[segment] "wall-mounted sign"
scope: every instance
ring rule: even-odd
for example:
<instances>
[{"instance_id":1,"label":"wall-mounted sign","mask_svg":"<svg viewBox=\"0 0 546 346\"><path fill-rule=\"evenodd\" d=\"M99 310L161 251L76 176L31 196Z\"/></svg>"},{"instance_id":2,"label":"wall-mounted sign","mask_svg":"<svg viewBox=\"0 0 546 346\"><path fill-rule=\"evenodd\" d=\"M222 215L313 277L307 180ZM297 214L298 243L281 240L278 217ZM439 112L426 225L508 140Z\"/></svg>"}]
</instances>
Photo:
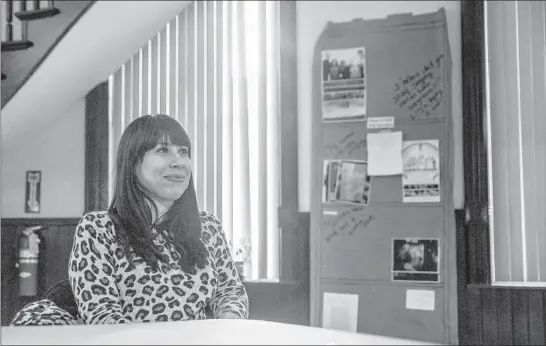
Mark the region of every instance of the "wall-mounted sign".
<instances>
[{"instance_id":1,"label":"wall-mounted sign","mask_svg":"<svg viewBox=\"0 0 546 346\"><path fill-rule=\"evenodd\" d=\"M40 201L41 195L41 171L26 171L26 181L25 204L25 213L39 213L41 205Z\"/></svg>"}]
</instances>

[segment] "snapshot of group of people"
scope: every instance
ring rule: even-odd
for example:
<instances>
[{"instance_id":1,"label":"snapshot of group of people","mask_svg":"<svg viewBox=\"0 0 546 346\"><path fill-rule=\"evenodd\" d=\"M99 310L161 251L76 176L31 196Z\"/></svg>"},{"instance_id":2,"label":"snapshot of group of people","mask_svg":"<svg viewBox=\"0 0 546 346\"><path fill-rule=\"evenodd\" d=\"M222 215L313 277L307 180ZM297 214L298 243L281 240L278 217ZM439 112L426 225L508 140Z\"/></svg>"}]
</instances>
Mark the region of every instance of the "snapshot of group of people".
<instances>
[{"instance_id":1,"label":"snapshot of group of people","mask_svg":"<svg viewBox=\"0 0 546 346\"><path fill-rule=\"evenodd\" d=\"M322 82L322 116L325 121L365 120L367 111L366 60L365 47L331 50L321 52L322 60L321 66Z\"/></svg>"},{"instance_id":2,"label":"snapshot of group of people","mask_svg":"<svg viewBox=\"0 0 546 346\"><path fill-rule=\"evenodd\" d=\"M347 60L333 56L332 52L325 51L322 63L322 71L323 81L326 81L342 79L349 79L364 78L365 72L365 54L363 49L358 49L355 57L351 57Z\"/></svg>"}]
</instances>

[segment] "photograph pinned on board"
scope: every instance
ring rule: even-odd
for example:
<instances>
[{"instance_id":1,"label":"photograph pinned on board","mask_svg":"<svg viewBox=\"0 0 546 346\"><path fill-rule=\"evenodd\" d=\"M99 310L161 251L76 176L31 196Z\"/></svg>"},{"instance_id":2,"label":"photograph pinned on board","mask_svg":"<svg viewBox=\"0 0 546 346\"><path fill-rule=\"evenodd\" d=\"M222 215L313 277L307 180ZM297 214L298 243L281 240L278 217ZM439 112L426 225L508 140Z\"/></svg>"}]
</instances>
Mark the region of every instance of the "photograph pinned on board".
<instances>
[{"instance_id":1,"label":"photograph pinned on board","mask_svg":"<svg viewBox=\"0 0 546 346\"><path fill-rule=\"evenodd\" d=\"M408 203L440 202L440 168L439 145L439 140L418 140L416 141L404 141L402 150L403 172L402 178L403 202Z\"/></svg>"},{"instance_id":2,"label":"photograph pinned on board","mask_svg":"<svg viewBox=\"0 0 546 346\"><path fill-rule=\"evenodd\" d=\"M367 205L369 201L370 195L371 178L367 172L367 162L358 160L325 160L323 168L324 177L323 186L323 202L341 202Z\"/></svg>"},{"instance_id":3,"label":"photograph pinned on board","mask_svg":"<svg viewBox=\"0 0 546 346\"><path fill-rule=\"evenodd\" d=\"M323 202L331 202L335 201L335 190L337 179L338 174L339 160L324 160L323 167L323 175L324 179L323 188Z\"/></svg>"},{"instance_id":4,"label":"photograph pinned on board","mask_svg":"<svg viewBox=\"0 0 546 346\"><path fill-rule=\"evenodd\" d=\"M392 238L392 281L399 281L428 282L439 282L439 273L440 261L439 242L439 238Z\"/></svg>"},{"instance_id":5,"label":"photograph pinned on board","mask_svg":"<svg viewBox=\"0 0 546 346\"><path fill-rule=\"evenodd\" d=\"M323 121L348 121L352 120L361 121L366 121L367 109L366 60L366 52L365 47L358 47L354 48L322 51L322 67L321 71L322 89L322 107Z\"/></svg>"}]
</instances>

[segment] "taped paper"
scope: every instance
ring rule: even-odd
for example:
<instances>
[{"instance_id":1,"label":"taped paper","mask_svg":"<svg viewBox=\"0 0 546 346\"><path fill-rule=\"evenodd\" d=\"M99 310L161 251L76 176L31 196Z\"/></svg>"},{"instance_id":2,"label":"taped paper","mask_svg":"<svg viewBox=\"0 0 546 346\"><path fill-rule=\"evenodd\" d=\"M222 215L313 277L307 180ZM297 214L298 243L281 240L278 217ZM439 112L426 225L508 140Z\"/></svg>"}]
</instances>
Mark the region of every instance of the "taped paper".
<instances>
[{"instance_id":1,"label":"taped paper","mask_svg":"<svg viewBox=\"0 0 546 346\"><path fill-rule=\"evenodd\" d=\"M323 299L323 310L322 327L324 328L357 332L358 316L358 294L344 294L325 292Z\"/></svg>"},{"instance_id":2,"label":"taped paper","mask_svg":"<svg viewBox=\"0 0 546 346\"><path fill-rule=\"evenodd\" d=\"M434 311L435 307L435 290L412 290L408 289L406 292L406 309L421 310L430 311Z\"/></svg>"}]
</instances>

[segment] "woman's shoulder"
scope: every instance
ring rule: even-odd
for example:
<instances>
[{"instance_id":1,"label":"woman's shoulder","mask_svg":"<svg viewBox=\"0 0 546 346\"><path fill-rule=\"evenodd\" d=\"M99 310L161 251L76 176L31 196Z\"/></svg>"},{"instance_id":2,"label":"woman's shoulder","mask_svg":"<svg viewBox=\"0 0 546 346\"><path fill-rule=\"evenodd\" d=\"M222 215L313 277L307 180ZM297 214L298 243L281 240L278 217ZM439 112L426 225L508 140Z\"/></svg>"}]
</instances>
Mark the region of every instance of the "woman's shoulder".
<instances>
[{"instance_id":1,"label":"woman's shoulder","mask_svg":"<svg viewBox=\"0 0 546 346\"><path fill-rule=\"evenodd\" d=\"M89 224L95 227L100 228L105 228L107 227L109 223L113 223L107 211L93 211L85 214L81 218L79 223L82 224Z\"/></svg>"},{"instance_id":2,"label":"woman's shoulder","mask_svg":"<svg viewBox=\"0 0 546 346\"><path fill-rule=\"evenodd\" d=\"M199 214L200 215L200 219L202 224L209 224L211 223L219 226L222 224L221 223L217 217L212 213L204 210L201 210Z\"/></svg>"},{"instance_id":3,"label":"woman's shoulder","mask_svg":"<svg viewBox=\"0 0 546 346\"><path fill-rule=\"evenodd\" d=\"M84 231L88 231L84 233L90 233L91 236L95 235L96 233L105 235L110 237L114 237L114 232L113 223L107 211L94 211L84 214L78 223L77 230L80 235Z\"/></svg>"},{"instance_id":4,"label":"woman's shoulder","mask_svg":"<svg viewBox=\"0 0 546 346\"><path fill-rule=\"evenodd\" d=\"M212 238L216 238L222 231L222 226L221 221L212 213L204 210L200 212L200 217L204 240L208 240Z\"/></svg>"}]
</instances>

